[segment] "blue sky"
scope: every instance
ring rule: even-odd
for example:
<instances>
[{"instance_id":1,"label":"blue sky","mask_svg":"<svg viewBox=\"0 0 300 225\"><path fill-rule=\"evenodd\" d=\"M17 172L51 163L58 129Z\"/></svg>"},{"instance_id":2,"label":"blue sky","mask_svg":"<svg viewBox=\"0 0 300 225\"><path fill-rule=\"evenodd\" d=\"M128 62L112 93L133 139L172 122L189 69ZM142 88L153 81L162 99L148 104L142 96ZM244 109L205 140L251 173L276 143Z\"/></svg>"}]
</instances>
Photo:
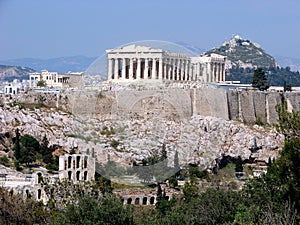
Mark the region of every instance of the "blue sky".
<instances>
[{"instance_id":1,"label":"blue sky","mask_svg":"<svg viewBox=\"0 0 300 225\"><path fill-rule=\"evenodd\" d=\"M300 58L300 0L292 0L194 0L104 0L0 0L0 60L26 57L47 58L78 55L93 56L99 56L103 54L105 49L117 47L126 43L141 40L159 40L175 42L184 42L204 49L208 49L221 44L235 34L258 43L269 53L273 55L285 56Z\"/></svg>"}]
</instances>

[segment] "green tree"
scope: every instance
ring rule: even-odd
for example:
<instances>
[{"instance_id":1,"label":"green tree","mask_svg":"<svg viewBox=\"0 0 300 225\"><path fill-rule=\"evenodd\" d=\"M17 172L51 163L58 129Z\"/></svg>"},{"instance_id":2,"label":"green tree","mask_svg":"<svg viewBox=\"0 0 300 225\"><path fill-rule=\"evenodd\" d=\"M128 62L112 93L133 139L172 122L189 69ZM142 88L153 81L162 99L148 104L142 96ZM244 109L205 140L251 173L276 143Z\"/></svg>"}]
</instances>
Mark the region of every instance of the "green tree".
<instances>
[{"instance_id":1,"label":"green tree","mask_svg":"<svg viewBox=\"0 0 300 225\"><path fill-rule=\"evenodd\" d=\"M264 224L273 224L277 221L275 224L297 224L292 222L295 217L296 212L300 212L300 133L299 112L287 112L287 104L283 97L282 104L276 107L279 116L278 125L278 130L284 133L286 138L284 146L280 154L279 158L271 163L266 174L260 177L252 179L244 188L242 193L245 197L245 204L251 213L251 218L247 221ZM277 222L279 221L286 221L285 223ZM300 218L298 213L298 223Z\"/></svg>"},{"instance_id":2,"label":"green tree","mask_svg":"<svg viewBox=\"0 0 300 225\"><path fill-rule=\"evenodd\" d=\"M50 218L50 212L46 211L41 202L39 203L29 199L25 201L23 196L18 194L13 194L9 192L4 188L0 187L0 224L16 224L20 225L45 224L49 224Z\"/></svg>"},{"instance_id":3,"label":"green tree","mask_svg":"<svg viewBox=\"0 0 300 225\"><path fill-rule=\"evenodd\" d=\"M167 198L165 190L162 190L160 184L158 184L157 195L156 201L157 199L156 205L156 209L161 217L161 215L166 215L169 210L170 212L170 210L177 200L171 199L170 202L168 198Z\"/></svg>"},{"instance_id":4,"label":"green tree","mask_svg":"<svg viewBox=\"0 0 300 225\"><path fill-rule=\"evenodd\" d=\"M37 82L37 86L40 87L46 87L47 85L46 86L46 81L42 80L41 80Z\"/></svg>"},{"instance_id":5,"label":"green tree","mask_svg":"<svg viewBox=\"0 0 300 225\"><path fill-rule=\"evenodd\" d=\"M91 197L84 197L79 199L78 204L69 204L65 210L61 213L54 216L52 224L77 225L100 225L105 224L110 225L115 225L134 224L132 214L130 207L124 207L120 199L113 195L106 195L99 201Z\"/></svg>"},{"instance_id":6,"label":"green tree","mask_svg":"<svg viewBox=\"0 0 300 225\"><path fill-rule=\"evenodd\" d=\"M287 103L283 95L282 96L282 104L280 104L276 106L276 110L278 114L278 125L276 126L279 131L284 134L286 138L295 137L300 137L300 112L288 112L287 107Z\"/></svg>"},{"instance_id":7,"label":"green tree","mask_svg":"<svg viewBox=\"0 0 300 225\"><path fill-rule=\"evenodd\" d=\"M265 73L262 68L259 68L255 70L254 73L252 80L252 86L255 88L257 88L262 91L267 90L270 86L266 76L265 77Z\"/></svg>"},{"instance_id":8,"label":"green tree","mask_svg":"<svg viewBox=\"0 0 300 225\"><path fill-rule=\"evenodd\" d=\"M288 91L292 91L292 85L291 84L287 84L285 80L284 82L284 85L283 86L284 92Z\"/></svg>"},{"instance_id":9,"label":"green tree","mask_svg":"<svg viewBox=\"0 0 300 225\"><path fill-rule=\"evenodd\" d=\"M243 162L241 158L241 156L238 156L237 160L235 162L235 172L243 172L243 163L242 165Z\"/></svg>"},{"instance_id":10,"label":"green tree","mask_svg":"<svg viewBox=\"0 0 300 225\"><path fill-rule=\"evenodd\" d=\"M186 201L190 201L194 198L198 197L199 195L199 188L193 183L186 182L184 186L183 191L184 197Z\"/></svg>"},{"instance_id":11,"label":"green tree","mask_svg":"<svg viewBox=\"0 0 300 225\"><path fill-rule=\"evenodd\" d=\"M22 163L26 163L27 165L32 162L36 160L36 154L40 152L40 144L33 136L26 134L21 137L20 142L22 147L21 148L21 153L20 162Z\"/></svg>"},{"instance_id":12,"label":"green tree","mask_svg":"<svg viewBox=\"0 0 300 225\"><path fill-rule=\"evenodd\" d=\"M20 135L18 127L15 132L15 141L13 149L14 151L14 155L17 160L19 160L21 157L21 152L20 139Z\"/></svg>"}]
</instances>

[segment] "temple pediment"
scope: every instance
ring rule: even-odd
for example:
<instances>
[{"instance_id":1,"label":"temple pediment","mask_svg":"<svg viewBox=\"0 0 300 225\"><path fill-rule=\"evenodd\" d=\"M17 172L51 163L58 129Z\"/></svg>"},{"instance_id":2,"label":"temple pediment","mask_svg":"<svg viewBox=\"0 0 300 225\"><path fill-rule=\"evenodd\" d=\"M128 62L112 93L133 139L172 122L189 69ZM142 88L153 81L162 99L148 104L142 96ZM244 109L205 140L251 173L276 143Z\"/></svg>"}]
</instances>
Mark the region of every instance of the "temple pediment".
<instances>
[{"instance_id":1,"label":"temple pediment","mask_svg":"<svg viewBox=\"0 0 300 225\"><path fill-rule=\"evenodd\" d=\"M129 45L114 49L105 51L108 53L126 53L139 52L160 53L164 51L161 49L154 49L150 47L144 46L135 45L133 44L134 45Z\"/></svg>"}]
</instances>

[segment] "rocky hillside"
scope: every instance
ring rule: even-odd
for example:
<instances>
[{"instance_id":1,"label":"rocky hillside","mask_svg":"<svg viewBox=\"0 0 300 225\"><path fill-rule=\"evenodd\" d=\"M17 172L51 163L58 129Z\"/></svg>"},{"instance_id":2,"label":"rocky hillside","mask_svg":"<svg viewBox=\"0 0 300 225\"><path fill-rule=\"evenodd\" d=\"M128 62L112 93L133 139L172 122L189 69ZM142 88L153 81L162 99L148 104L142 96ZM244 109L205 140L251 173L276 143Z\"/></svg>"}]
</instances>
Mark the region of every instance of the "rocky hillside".
<instances>
[{"instance_id":1,"label":"rocky hillside","mask_svg":"<svg viewBox=\"0 0 300 225\"><path fill-rule=\"evenodd\" d=\"M235 35L229 41L225 41L220 47L216 47L209 51L204 54L208 55L212 53L220 54L228 57L228 63L227 68L231 69L235 67L246 68L250 68L261 67L265 68L272 67L276 67L279 65L274 58L263 50L260 45L249 40L245 40L239 36Z\"/></svg>"},{"instance_id":2,"label":"rocky hillside","mask_svg":"<svg viewBox=\"0 0 300 225\"><path fill-rule=\"evenodd\" d=\"M40 141L46 135L51 145L60 145L67 153L72 149L81 152L95 152L98 162L104 164L107 160L114 161L119 165L127 167L134 162L139 162L143 159L159 152L164 144L168 155L169 165L173 163L175 152L178 151L181 164L191 163L200 165L204 168L210 168L215 166L217 161L225 156L236 157L241 156L243 160L261 160L265 161L276 156L283 143L283 136L272 129L265 129L256 125L247 127L245 124L213 117L206 117L197 115L181 121L172 117L151 117L151 112L131 118L121 118L117 120L105 119L83 119L54 108L42 107L12 103L4 104L0 108L0 133L4 134L8 131L12 137L17 127L22 134L30 134ZM0 144L1 155L12 155L11 148L4 139Z\"/></svg>"},{"instance_id":3,"label":"rocky hillside","mask_svg":"<svg viewBox=\"0 0 300 225\"><path fill-rule=\"evenodd\" d=\"M30 68L26 67L16 66L12 66L0 65L0 80L1 82L6 81L12 81L15 79L23 80L24 79L29 79L29 73L34 72L34 70Z\"/></svg>"}]
</instances>

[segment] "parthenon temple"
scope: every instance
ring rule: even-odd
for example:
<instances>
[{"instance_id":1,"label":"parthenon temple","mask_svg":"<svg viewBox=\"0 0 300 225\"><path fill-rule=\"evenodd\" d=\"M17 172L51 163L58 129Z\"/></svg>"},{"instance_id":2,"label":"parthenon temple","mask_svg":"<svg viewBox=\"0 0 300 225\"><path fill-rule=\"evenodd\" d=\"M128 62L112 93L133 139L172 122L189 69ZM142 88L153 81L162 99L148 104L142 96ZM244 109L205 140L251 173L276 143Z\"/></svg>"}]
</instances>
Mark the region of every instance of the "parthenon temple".
<instances>
[{"instance_id":1,"label":"parthenon temple","mask_svg":"<svg viewBox=\"0 0 300 225\"><path fill-rule=\"evenodd\" d=\"M123 82L146 81L199 81L205 83L214 83L225 82L225 67L226 57L216 54L191 57L181 53L174 53L162 50L163 49L154 49L150 47L134 45L130 45L112 50L106 50L108 62L108 81L113 82Z\"/></svg>"}]
</instances>

